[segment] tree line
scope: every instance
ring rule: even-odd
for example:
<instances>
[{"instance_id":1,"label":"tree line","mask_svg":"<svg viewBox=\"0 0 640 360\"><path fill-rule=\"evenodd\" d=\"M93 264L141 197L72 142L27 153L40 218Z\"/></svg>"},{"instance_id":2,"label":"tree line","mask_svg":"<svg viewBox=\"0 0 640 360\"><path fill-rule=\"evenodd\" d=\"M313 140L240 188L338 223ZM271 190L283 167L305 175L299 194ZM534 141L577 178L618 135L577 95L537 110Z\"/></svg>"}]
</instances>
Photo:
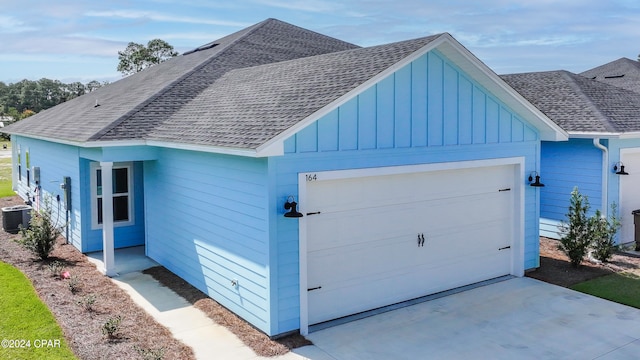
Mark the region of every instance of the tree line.
<instances>
[{"instance_id":1,"label":"tree line","mask_svg":"<svg viewBox=\"0 0 640 360\"><path fill-rule=\"evenodd\" d=\"M62 83L61 81L44 78L36 81L26 80L8 84L0 81L0 116L9 117L16 121L74 98L93 91L107 84L106 82L101 83L95 80L89 82L85 84L80 82Z\"/></svg>"},{"instance_id":2,"label":"tree line","mask_svg":"<svg viewBox=\"0 0 640 360\"><path fill-rule=\"evenodd\" d=\"M37 81L25 80L8 84L0 81L0 121L6 123L19 120L95 90L109 83L107 82L99 83L96 79L85 84L80 82L64 83L58 80L43 78ZM170 44L160 39L153 39L146 45L130 42L125 50L118 52L119 58L118 71L122 72L124 77L179 55Z\"/></svg>"}]
</instances>

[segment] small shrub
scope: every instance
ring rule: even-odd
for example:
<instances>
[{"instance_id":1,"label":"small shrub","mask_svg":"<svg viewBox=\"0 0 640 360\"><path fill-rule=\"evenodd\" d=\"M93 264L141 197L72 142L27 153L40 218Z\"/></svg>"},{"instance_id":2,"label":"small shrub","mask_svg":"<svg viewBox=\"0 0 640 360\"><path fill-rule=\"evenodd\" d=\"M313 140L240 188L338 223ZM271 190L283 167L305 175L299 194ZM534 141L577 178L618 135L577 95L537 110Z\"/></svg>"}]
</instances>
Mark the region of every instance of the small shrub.
<instances>
[{"instance_id":1,"label":"small shrub","mask_svg":"<svg viewBox=\"0 0 640 360\"><path fill-rule=\"evenodd\" d=\"M15 240L20 244L42 260L46 260L54 247L56 241L61 232L60 228L52 221L52 210L50 205L50 201L45 201L44 207L38 211L34 210L31 213L31 217L28 228L20 228L21 238Z\"/></svg>"},{"instance_id":2,"label":"small shrub","mask_svg":"<svg viewBox=\"0 0 640 360\"><path fill-rule=\"evenodd\" d=\"M59 277L64 267L64 264L61 262L57 260L56 260L48 264L49 269L52 274L53 277Z\"/></svg>"},{"instance_id":3,"label":"small shrub","mask_svg":"<svg viewBox=\"0 0 640 360\"><path fill-rule=\"evenodd\" d=\"M150 349L152 348L143 348L137 345L135 345L133 350L137 351L140 356L145 360L161 360L164 358L165 350L164 348Z\"/></svg>"},{"instance_id":4,"label":"small shrub","mask_svg":"<svg viewBox=\"0 0 640 360\"><path fill-rule=\"evenodd\" d=\"M568 222L562 222L560 226L560 231L562 235L558 248L568 256L573 267L578 267L587 253L591 240L589 235L590 219L586 216L590 206L587 197L579 193L577 186L575 187L571 194L569 210L566 216Z\"/></svg>"},{"instance_id":5,"label":"small shrub","mask_svg":"<svg viewBox=\"0 0 640 360\"><path fill-rule=\"evenodd\" d=\"M116 338L118 337L118 333L122 319L122 316L119 315L114 317L109 317L107 321L103 324L102 328L102 332L104 336L106 336L110 339Z\"/></svg>"},{"instance_id":6,"label":"small shrub","mask_svg":"<svg viewBox=\"0 0 640 360\"><path fill-rule=\"evenodd\" d=\"M617 215L617 207L615 203L611 205L611 214L609 218L603 217L598 209L595 214L591 219L591 229L590 233L592 238L592 255L598 260L604 262L608 262L613 254L615 247L614 237L621 225L621 224Z\"/></svg>"},{"instance_id":7,"label":"small shrub","mask_svg":"<svg viewBox=\"0 0 640 360\"><path fill-rule=\"evenodd\" d=\"M83 307L87 312L92 313L94 310L93 305L95 304L96 300L96 295L94 294L90 294L83 297L79 300L78 299L77 304Z\"/></svg>"},{"instance_id":8,"label":"small shrub","mask_svg":"<svg viewBox=\"0 0 640 360\"><path fill-rule=\"evenodd\" d=\"M76 275L74 275L69 278L68 287L72 294L77 294L81 289L81 283L80 278Z\"/></svg>"}]
</instances>

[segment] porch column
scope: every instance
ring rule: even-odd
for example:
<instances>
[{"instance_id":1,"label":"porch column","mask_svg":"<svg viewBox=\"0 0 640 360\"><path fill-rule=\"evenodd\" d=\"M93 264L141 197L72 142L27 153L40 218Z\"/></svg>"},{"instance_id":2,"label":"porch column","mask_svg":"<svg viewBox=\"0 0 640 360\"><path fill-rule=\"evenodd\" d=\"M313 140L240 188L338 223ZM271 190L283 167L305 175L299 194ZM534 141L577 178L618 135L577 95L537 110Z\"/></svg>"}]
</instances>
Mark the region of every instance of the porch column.
<instances>
[{"instance_id":1,"label":"porch column","mask_svg":"<svg viewBox=\"0 0 640 360\"><path fill-rule=\"evenodd\" d=\"M103 255L104 273L108 276L112 277L117 275L115 267L114 244L114 232L113 209L113 180L112 176L113 162L100 162L101 170L102 196L102 211Z\"/></svg>"}]
</instances>

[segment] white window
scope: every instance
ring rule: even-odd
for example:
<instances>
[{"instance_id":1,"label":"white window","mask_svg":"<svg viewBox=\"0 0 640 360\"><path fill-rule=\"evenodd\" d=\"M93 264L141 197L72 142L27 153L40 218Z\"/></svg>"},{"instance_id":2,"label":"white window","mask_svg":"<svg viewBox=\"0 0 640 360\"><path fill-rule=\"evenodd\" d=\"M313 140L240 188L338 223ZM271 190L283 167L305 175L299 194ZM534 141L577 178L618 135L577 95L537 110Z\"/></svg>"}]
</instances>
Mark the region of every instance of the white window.
<instances>
[{"instance_id":1,"label":"white window","mask_svg":"<svg viewBox=\"0 0 640 360\"><path fill-rule=\"evenodd\" d=\"M134 224L132 199L133 197L132 168L132 163L114 163L112 171L113 211L114 226L125 226ZM103 217L102 204L103 200L102 195L102 171L98 163L91 163L91 193L92 215L92 228L97 229L102 227Z\"/></svg>"}]
</instances>

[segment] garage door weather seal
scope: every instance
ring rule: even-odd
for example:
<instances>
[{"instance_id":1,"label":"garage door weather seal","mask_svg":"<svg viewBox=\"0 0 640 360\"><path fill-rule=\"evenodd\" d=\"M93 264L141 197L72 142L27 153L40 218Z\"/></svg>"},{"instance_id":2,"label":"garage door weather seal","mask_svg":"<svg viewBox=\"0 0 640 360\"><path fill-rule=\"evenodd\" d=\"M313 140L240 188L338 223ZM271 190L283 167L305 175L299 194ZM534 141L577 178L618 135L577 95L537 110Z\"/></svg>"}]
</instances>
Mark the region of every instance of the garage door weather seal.
<instances>
[{"instance_id":1,"label":"garage door weather seal","mask_svg":"<svg viewBox=\"0 0 640 360\"><path fill-rule=\"evenodd\" d=\"M517 277L512 275L503 276L487 280L464 286L409 300L394 304L371 310L316 324L309 326L309 333L322 330L372 316L421 303L437 299L477 288L511 279Z\"/></svg>"}]
</instances>

